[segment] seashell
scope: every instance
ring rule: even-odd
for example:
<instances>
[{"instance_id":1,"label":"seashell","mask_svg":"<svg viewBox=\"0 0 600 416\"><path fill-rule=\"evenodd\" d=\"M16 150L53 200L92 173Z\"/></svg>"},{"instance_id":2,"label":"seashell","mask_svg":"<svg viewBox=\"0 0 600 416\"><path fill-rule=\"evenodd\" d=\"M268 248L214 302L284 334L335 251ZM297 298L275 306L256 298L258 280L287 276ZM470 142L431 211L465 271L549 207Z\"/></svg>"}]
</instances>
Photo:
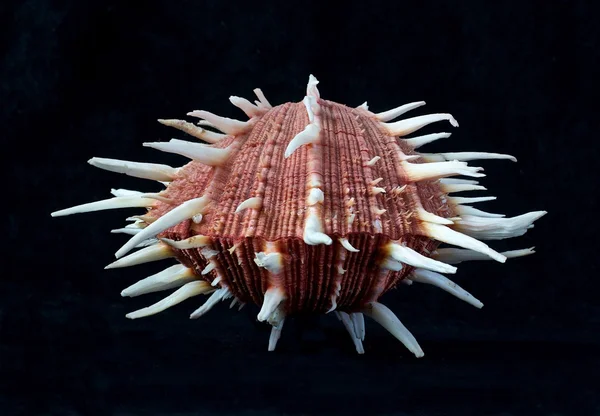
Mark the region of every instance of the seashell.
<instances>
[{"instance_id":1,"label":"seashell","mask_svg":"<svg viewBox=\"0 0 600 416\"><path fill-rule=\"evenodd\" d=\"M382 296L401 282L432 284L479 308L484 304L444 276L457 272L454 264L470 260L494 259L499 262L535 252L531 249L499 253L481 241L521 236L546 212L537 211L510 218L474 209L470 204L495 197L475 198L448 196L454 192L486 190L474 180L457 179L453 176L483 177L482 169L465 163L475 159L516 159L509 155L474 152L427 154L415 150L437 139L449 137L450 132L405 137L434 122L447 121L456 128L458 124L450 114L435 114L392 120L425 104L417 101L377 114L370 112L366 104L353 108L320 98L316 78L311 75L303 101L272 106L259 89L255 90L258 100L254 103L236 96L230 100L250 118L245 121L234 120L203 111L192 111L188 115L202 119L196 124L180 120L158 120L164 125L174 127L206 143L173 139L167 142L144 143L144 146L192 159L182 167L92 157L89 163L99 168L159 182L167 188L154 194L113 189L113 198L54 212L52 216L124 207L146 207L147 213L130 219L136 222L114 231L133 235L116 254L117 259L106 268L123 267L172 257L180 262L123 290L122 296L134 296L162 290L178 289L162 301L126 316L132 319L153 315L190 297L205 294L210 296L190 317L199 318L219 302L233 297L233 304L255 303L260 309L256 318L273 326L268 349L274 350L286 317L301 312L326 313L334 311L348 331L358 353L364 353L365 314L377 321L419 358L424 353L414 337L389 308L378 302ZM437 249L441 242L460 247Z\"/></svg>"}]
</instances>

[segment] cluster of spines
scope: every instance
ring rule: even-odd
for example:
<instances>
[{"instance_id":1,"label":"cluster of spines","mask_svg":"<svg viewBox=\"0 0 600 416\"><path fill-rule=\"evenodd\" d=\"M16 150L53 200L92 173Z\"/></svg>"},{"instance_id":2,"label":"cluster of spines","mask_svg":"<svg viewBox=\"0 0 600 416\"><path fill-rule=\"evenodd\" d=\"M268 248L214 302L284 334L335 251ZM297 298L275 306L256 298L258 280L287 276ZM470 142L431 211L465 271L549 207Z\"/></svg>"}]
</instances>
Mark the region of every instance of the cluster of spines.
<instances>
[{"instance_id":1,"label":"cluster of spines","mask_svg":"<svg viewBox=\"0 0 600 416\"><path fill-rule=\"evenodd\" d=\"M480 241L522 236L544 212L538 211L511 218L482 211L467 205L494 198L447 197L445 201L456 215L452 218L441 217L426 210L418 198L411 199L414 208L409 214L418 219L417 235L464 248L438 249L429 257L410 247L402 240L390 240L380 246L379 279L373 286L369 301L358 311L336 313L350 334L359 353L364 352L364 313L380 323L417 356L424 355L415 339L394 314L377 300L394 282L388 281L388 272L399 272L406 265L413 271L403 277L406 283L418 282L435 285L480 309L482 303L440 273L456 273L455 263L468 260L494 259L503 263L507 258L532 254L532 249L498 253ZM118 260L105 268L123 267L176 256L176 251L197 250L207 266L199 272L184 265L172 266L123 290L122 296L135 296L156 291L179 288L169 296L155 304L127 315L133 319L155 314L192 296L210 294L208 300L190 316L199 318L217 303L233 296L219 261L214 239L204 235L194 235L181 241L156 236L187 220L200 224L218 190L208 185L203 195L173 207L157 218L149 215L130 218L134 223L113 231L132 235L131 239L116 253ZM369 112L366 103L353 110L376 121L395 151L397 175L404 183L387 189L381 184L382 178L366 177L373 220L371 225L377 234L383 231L381 215L386 211L377 204L378 198L389 192L391 197L408 194L417 195L416 182L435 181L445 194L485 189L475 181L447 178L456 175L482 177L481 169L468 166L465 162L476 159L517 159L507 154L464 152L429 154L413 152L417 148L434 140L449 137L451 133L438 133L408 138L402 138L433 122L447 120L454 126L459 125L450 114L433 114L389 122L395 118L426 103L416 101L379 114ZM250 117L246 122L218 116L206 111L193 111L187 115L202 118L198 125L179 120L159 120L162 124L177 128L212 145L173 139L168 142L143 144L156 149L182 155L213 169L213 184L229 174L227 162L235 158L249 132L261 117L273 107L257 88L255 105L241 97L230 97L230 101ZM322 119L317 80L311 75L304 101L309 122L289 143L285 151L286 159L302 146L309 146L303 238L306 245L336 245L336 274L333 278L329 312L337 309L348 257L359 252L344 235L336 239L324 232L323 200L327 197L323 190L321 142ZM286 312L284 305L287 295L283 281L284 256L277 244L265 240L262 250L255 250L254 262L262 271L265 290L261 309L257 317L261 321L267 321L273 326L268 349L273 350L280 336ZM115 208L134 207L152 208L158 202L174 204L164 193L146 193L124 190L113 190L113 198L54 212L53 216ZM104 169L167 184L176 178L181 169L164 165L99 158L92 158L88 163ZM264 189L259 186L253 195L235 207L235 213L262 209ZM351 231L356 215L354 198L346 191L345 198L347 230ZM362 163L366 169L376 165L383 156L373 155ZM232 245L229 253L237 252L240 246ZM205 280L210 272L215 277L210 282ZM244 237L253 237L252 226ZM134 248L141 248L137 252L124 256ZM245 304L235 297L232 306L236 303ZM219 133L202 127L207 127L223 132Z\"/></svg>"}]
</instances>

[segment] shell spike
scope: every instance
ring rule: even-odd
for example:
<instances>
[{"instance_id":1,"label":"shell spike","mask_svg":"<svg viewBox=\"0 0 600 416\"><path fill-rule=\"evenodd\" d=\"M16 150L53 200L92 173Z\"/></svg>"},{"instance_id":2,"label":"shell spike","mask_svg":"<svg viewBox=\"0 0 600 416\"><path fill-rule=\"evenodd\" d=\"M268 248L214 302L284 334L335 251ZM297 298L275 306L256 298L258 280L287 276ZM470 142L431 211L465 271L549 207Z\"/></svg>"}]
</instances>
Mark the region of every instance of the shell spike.
<instances>
[{"instance_id":1,"label":"shell spike","mask_svg":"<svg viewBox=\"0 0 600 416\"><path fill-rule=\"evenodd\" d=\"M417 101L419 102L414 102L402 105L396 108L376 114L375 117L382 122L386 122L398 117L403 114L414 109L426 105L425 101Z\"/></svg>"},{"instance_id":2,"label":"shell spike","mask_svg":"<svg viewBox=\"0 0 600 416\"><path fill-rule=\"evenodd\" d=\"M232 104L240 109L250 118L260 116L264 114L266 110L261 108L244 98L235 96L230 96L229 99Z\"/></svg>"},{"instance_id":3,"label":"shell spike","mask_svg":"<svg viewBox=\"0 0 600 416\"><path fill-rule=\"evenodd\" d=\"M180 250L196 248L204 247L210 245L212 241L210 237L202 235L196 235L186 239L177 241L170 239L165 238L161 238L161 242L162 241L170 246Z\"/></svg>"},{"instance_id":4,"label":"shell spike","mask_svg":"<svg viewBox=\"0 0 600 416\"><path fill-rule=\"evenodd\" d=\"M354 324L348 313L342 311L338 312L336 311L335 313L342 322L355 346L356 350L358 354L365 354L364 348L362 344L362 341L359 336L357 336L355 329Z\"/></svg>"},{"instance_id":5,"label":"shell spike","mask_svg":"<svg viewBox=\"0 0 600 416\"><path fill-rule=\"evenodd\" d=\"M396 338L404 344L415 356L419 358L425 356L417 341L407 328L403 325L393 312L383 304L376 302L370 302L362 311L364 314L370 317L382 326Z\"/></svg>"},{"instance_id":6,"label":"shell spike","mask_svg":"<svg viewBox=\"0 0 600 416\"><path fill-rule=\"evenodd\" d=\"M149 198L142 198L136 195L134 196L122 196L103 200L79 205L50 213L52 217L65 216L80 213L90 212L103 210L123 208L132 208L136 207L143 208L143 207L147 208L152 206L157 202L153 199Z\"/></svg>"},{"instance_id":7,"label":"shell spike","mask_svg":"<svg viewBox=\"0 0 600 416\"><path fill-rule=\"evenodd\" d=\"M258 321L263 322L271 317L279 305L280 303L284 301L286 297L284 292L281 288L277 287L271 287L265 292L264 296L264 300L261 308L257 317Z\"/></svg>"},{"instance_id":8,"label":"shell spike","mask_svg":"<svg viewBox=\"0 0 600 416\"><path fill-rule=\"evenodd\" d=\"M425 153L422 154L425 160L434 162L437 161L449 161L453 160L464 161L480 160L493 159L505 159L509 160L513 162L517 162L517 160L514 156L510 155L497 153L475 152L449 152L445 153L435 153L431 154Z\"/></svg>"},{"instance_id":9,"label":"shell spike","mask_svg":"<svg viewBox=\"0 0 600 416\"><path fill-rule=\"evenodd\" d=\"M125 289L121 292L121 296L126 297L133 297L145 294L169 289L181 286L196 278L193 270L183 265L178 264L170 267L160 272L141 280Z\"/></svg>"},{"instance_id":10,"label":"shell spike","mask_svg":"<svg viewBox=\"0 0 600 416\"><path fill-rule=\"evenodd\" d=\"M364 315L361 313L350 313L349 315L352 320L354 328L355 336L362 341L364 341L366 332L365 333L365 328Z\"/></svg>"},{"instance_id":11,"label":"shell spike","mask_svg":"<svg viewBox=\"0 0 600 416\"><path fill-rule=\"evenodd\" d=\"M209 293L212 289L208 283L203 281L194 281L186 284L170 295L156 303L152 305L127 314L126 317L130 319L136 319L153 315L163 311L166 309L176 305L191 297L202 294Z\"/></svg>"},{"instance_id":12,"label":"shell spike","mask_svg":"<svg viewBox=\"0 0 600 416\"><path fill-rule=\"evenodd\" d=\"M509 218L503 218L463 215L460 220L455 222L454 228L459 231L478 239L489 240L496 240L510 238L520 236L526 233L529 228L533 225L533 222L545 215L547 211L536 211Z\"/></svg>"},{"instance_id":13,"label":"shell spike","mask_svg":"<svg viewBox=\"0 0 600 416\"><path fill-rule=\"evenodd\" d=\"M157 244L144 248L118 260L106 266L105 269L110 269L114 268L127 267L168 258L176 256L175 254L169 246L163 243L157 243Z\"/></svg>"},{"instance_id":14,"label":"shell spike","mask_svg":"<svg viewBox=\"0 0 600 416\"><path fill-rule=\"evenodd\" d=\"M232 295L228 287L224 287L214 291L207 301L199 308L190 315L190 319L196 319L200 317L206 313L211 309L218 303L233 296ZM208 285L211 289L213 288L209 285Z\"/></svg>"},{"instance_id":15,"label":"shell spike","mask_svg":"<svg viewBox=\"0 0 600 416\"><path fill-rule=\"evenodd\" d=\"M419 136L403 139L403 142L416 149L424 145L443 138L447 138L451 136L451 133L445 132L441 133L436 133Z\"/></svg>"},{"instance_id":16,"label":"shell spike","mask_svg":"<svg viewBox=\"0 0 600 416\"><path fill-rule=\"evenodd\" d=\"M299 133L291 140L286 149L284 154L285 158L289 157L299 148L307 144L315 143L319 140L320 128L316 125L311 123L306 126L304 130Z\"/></svg>"},{"instance_id":17,"label":"shell spike","mask_svg":"<svg viewBox=\"0 0 600 416\"><path fill-rule=\"evenodd\" d=\"M484 186L473 184L448 184L441 182L441 187L443 192L448 193L453 193L460 192L469 191L488 190Z\"/></svg>"},{"instance_id":18,"label":"shell spike","mask_svg":"<svg viewBox=\"0 0 600 416\"><path fill-rule=\"evenodd\" d=\"M451 264L458 264L464 261L473 261L490 260L491 258L485 254L466 249L448 248L437 249L432 255L432 258ZM506 251L500 253L508 259L530 255L535 253L534 247L531 248Z\"/></svg>"},{"instance_id":19,"label":"shell spike","mask_svg":"<svg viewBox=\"0 0 600 416\"><path fill-rule=\"evenodd\" d=\"M470 206L462 205L456 205L454 208L456 214L463 216L468 215L473 216L493 218L501 218L506 216L502 214L489 213L475 208Z\"/></svg>"},{"instance_id":20,"label":"shell spike","mask_svg":"<svg viewBox=\"0 0 600 416\"><path fill-rule=\"evenodd\" d=\"M433 285L444 290L462 300L478 308L482 308L484 304L474 297L455 283L438 273L431 271L416 268L409 277L409 279L415 282L423 283Z\"/></svg>"},{"instance_id":21,"label":"shell spike","mask_svg":"<svg viewBox=\"0 0 600 416\"><path fill-rule=\"evenodd\" d=\"M208 203L208 197L201 197L187 201L160 217L155 221L133 237L115 254L117 258L120 258L133 248L137 244L146 239L154 237L161 232L183 221L191 218L198 213L201 213Z\"/></svg>"},{"instance_id":22,"label":"shell spike","mask_svg":"<svg viewBox=\"0 0 600 416\"><path fill-rule=\"evenodd\" d=\"M391 258L396 261L404 263L415 267L419 267L444 273L456 273L457 269L456 267L449 265L422 255L409 247L394 242L388 243L387 250Z\"/></svg>"},{"instance_id":23,"label":"shell spike","mask_svg":"<svg viewBox=\"0 0 600 416\"><path fill-rule=\"evenodd\" d=\"M98 168L118 173L122 173L127 175L144 179L149 179L159 181L172 181L175 177L178 170L167 165L147 163L133 162L114 159L94 157L88 160L89 164Z\"/></svg>"},{"instance_id":24,"label":"shell spike","mask_svg":"<svg viewBox=\"0 0 600 416\"><path fill-rule=\"evenodd\" d=\"M281 334L285 320L285 318L282 318L278 326L273 326L271 329L268 346L268 351L271 351L269 352L275 351L277 343L281 336Z\"/></svg>"},{"instance_id":25,"label":"shell spike","mask_svg":"<svg viewBox=\"0 0 600 416\"><path fill-rule=\"evenodd\" d=\"M404 136L416 131L432 123L445 120L449 121L453 127L458 127L458 123L451 114L441 113L439 114L434 114L419 116L390 123L383 123L383 125L390 135L395 136Z\"/></svg>"},{"instance_id":26,"label":"shell spike","mask_svg":"<svg viewBox=\"0 0 600 416\"><path fill-rule=\"evenodd\" d=\"M257 88L253 90L253 91L259 100L258 99L259 107L261 107L266 109L270 109L273 107L272 106L267 99L261 89Z\"/></svg>"},{"instance_id":27,"label":"shell spike","mask_svg":"<svg viewBox=\"0 0 600 416\"><path fill-rule=\"evenodd\" d=\"M176 139L172 139L168 142L149 142L143 143L143 146L148 147L165 152L178 154L189 158L210 166L220 166L226 162L230 155L230 147L226 148L217 148L207 145L198 143L194 143Z\"/></svg>"},{"instance_id":28,"label":"shell spike","mask_svg":"<svg viewBox=\"0 0 600 416\"><path fill-rule=\"evenodd\" d=\"M203 140L207 142L212 144L217 143L224 139L227 135L206 130L192 123L183 120L171 119L158 119L158 122L166 126L175 128L184 132L198 139Z\"/></svg>"},{"instance_id":29,"label":"shell spike","mask_svg":"<svg viewBox=\"0 0 600 416\"><path fill-rule=\"evenodd\" d=\"M237 135L246 132L251 126L249 122L243 122L238 120L232 119L225 117L218 116L210 112L202 110L196 110L186 114L189 116L200 118L206 121L219 130L229 135Z\"/></svg>"},{"instance_id":30,"label":"shell spike","mask_svg":"<svg viewBox=\"0 0 600 416\"><path fill-rule=\"evenodd\" d=\"M245 200L241 203L238 206L235 211L235 213L238 213L250 208L253 209L257 209L261 207L262 205L262 198L260 197L253 197Z\"/></svg>"},{"instance_id":31,"label":"shell spike","mask_svg":"<svg viewBox=\"0 0 600 416\"><path fill-rule=\"evenodd\" d=\"M487 255L497 261L503 263L506 261L506 257L490 248L490 247L476 239L451 229L446 226L438 224L424 222L420 224L423 227L424 231L423 235L433 238L439 241L476 251Z\"/></svg>"},{"instance_id":32,"label":"shell spike","mask_svg":"<svg viewBox=\"0 0 600 416\"><path fill-rule=\"evenodd\" d=\"M484 177L485 175L478 172L483 169L479 167L470 167L464 162L454 161L444 162L424 163L418 164L402 161L402 167L406 174L411 181L415 182L423 180L430 180L442 178L448 176L461 175L475 177Z\"/></svg>"}]
</instances>

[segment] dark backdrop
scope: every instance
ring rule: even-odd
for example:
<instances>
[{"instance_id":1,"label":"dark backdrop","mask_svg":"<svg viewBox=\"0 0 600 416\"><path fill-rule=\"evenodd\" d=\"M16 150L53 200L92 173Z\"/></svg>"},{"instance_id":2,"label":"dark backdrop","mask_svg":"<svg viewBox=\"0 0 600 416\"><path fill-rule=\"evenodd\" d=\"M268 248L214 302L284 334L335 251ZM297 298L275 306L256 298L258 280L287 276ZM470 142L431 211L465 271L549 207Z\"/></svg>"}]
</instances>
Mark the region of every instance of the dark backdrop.
<instances>
[{"instance_id":1,"label":"dark backdrop","mask_svg":"<svg viewBox=\"0 0 600 416\"><path fill-rule=\"evenodd\" d=\"M3 231L9 237L4 247L0 296L0 414L178 414L267 414L600 415L599 384L600 311L597 258L597 64L598 33L591 1L501 2L348 2L341 7L325 1L239 2L212 1L126 2L33 0L0 4L0 119L2 127ZM226 100L231 94L251 98L253 88L261 87L272 103L302 100L309 73L317 76L322 97L355 106L366 100L378 112L413 100L428 100L427 112L452 112L462 125L451 137L427 147L429 151L479 150L512 153L520 162L482 161L488 175L483 182L498 199L481 207L511 215L542 208L550 212L524 237L492 244L501 249L536 246L538 254L506 263L482 262L461 265L456 280L486 304L480 311L430 286L401 287L383 298L417 337L427 355L418 360L379 326L368 321L364 356L357 355L343 327L331 316L287 322L276 353L266 353L269 327L255 323L256 306L233 313L223 303L197 322L186 319L199 302L193 299L152 318L130 321L123 315L160 299L161 294L121 299L121 289L165 266L156 263L127 269L102 270L126 237L108 233L136 210L103 212L50 220L50 211L107 197L110 187L152 190L152 183L94 169L85 162L93 156L177 164L183 159L141 147L140 143L184 136L157 124L154 119L183 117L189 110L204 109L235 118L242 114Z\"/></svg>"}]
</instances>

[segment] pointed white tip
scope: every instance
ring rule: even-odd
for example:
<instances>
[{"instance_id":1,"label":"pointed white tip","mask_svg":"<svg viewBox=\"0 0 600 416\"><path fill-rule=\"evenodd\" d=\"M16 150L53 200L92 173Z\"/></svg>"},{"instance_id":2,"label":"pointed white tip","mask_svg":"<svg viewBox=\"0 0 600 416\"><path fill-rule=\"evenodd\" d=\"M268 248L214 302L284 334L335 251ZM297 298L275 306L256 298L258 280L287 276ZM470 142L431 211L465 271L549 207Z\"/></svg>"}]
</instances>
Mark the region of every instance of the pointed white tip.
<instances>
[{"instance_id":1,"label":"pointed white tip","mask_svg":"<svg viewBox=\"0 0 600 416\"><path fill-rule=\"evenodd\" d=\"M425 105L425 101L417 101L419 102L414 102L402 105L396 108L383 112L376 114L375 117L379 120L383 122L389 121L404 114L409 111Z\"/></svg>"},{"instance_id":2,"label":"pointed white tip","mask_svg":"<svg viewBox=\"0 0 600 416\"><path fill-rule=\"evenodd\" d=\"M186 284L170 295L158 302L150 306L127 314L126 317L130 319L136 319L153 315L163 311L166 309L176 305L189 298L201 294L209 292L212 288L205 282L201 281L194 281Z\"/></svg>"},{"instance_id":3,"label":"pointed white tip","mask_svg":"<svg viewBox=\"0 0 600 416\"><path fill-rule=\"evenodd\" d=\"M258 321L262 322L269 319L275 311L279 305L286 297L283 289L276 287L271 287L265 292L264 297L263 303L259 312L257 316Z\"/></svg>"},{"instance_id":4,"label":"pointed white tip","mask_svg":"<svg viewBox=\"0 0 600 416\"><path fill-rule=\"evenodd\" d=\"M253 91L259 100L256 102L258 106L267 110L272 108L272 106L267 99L261 89L257 88L253 90Z\"/></svg>"},{"instance_id":5,"label":"pointed white tip","mask_svg":"<svg viewBox=\"0 0 600 416\"><path fill-rule=\"evenodd\" d=\"M484 243L474 238L451 229L446 226L438 224L424 222L420 224L424 229L424 235L442 242L458 246L482 253L501 263L506 262L506 257L492 249Z\"/></svg>"},{"instance_id":6,"label":"pointed white tip","mask_svg":"<svg viewBox=\"0 0 600 416\"><path fill-rule=\"evenodd\" d=\"M393 260L410 265L410 266L419 267L444 273L456 273L457 268L448 264L441 262L425 256L410 248L394 242L387 244L386 250Z\"/></svg>"},{"instance_id":7,"label":"pointed white tip","mask_svg":"<svg viewBox=\"0 0 600 416\"><path fill-rule=\"evenodd\" d=\"M176 225L185 220L190 219L196 214L201 213L208 203L207 197L201 197L187 201L176 207L159 218L130 239L123 247L116 252L115 256L119 258L123 256L135 246L145 239L154 237L161 232Z\"/></svg>"},{"instance_id":8,"label":"pointed white tip","mask_svg":"<svg viewBox=\"0 0 600 416\"><path fill-rule=\"evenodd\" d=\"M432 123L445 120L449 121L453 127L458 127L458 123L451 114L443 113L437 113L439 114L434 114L419 116L390 123L382 123L383 125L390 135L397 136L404 136L416 131Z\"/></svg>"},{"instance_id":9,"label":"pointed white tip","mask_svg":"<svg viewBox=\"0 0 600 416\"><path fill-rule=\"evenodd\" d=\"M253 197L245 200L241 203L238 206L235 211L235 213L238 213L243 211L247 209L259 209L262 205L262 198L258 197Z\"/></svg>"},{"instance_id":10,"label":"pointed white tip","mask_svg":"<svg viewBox=\"0 0 600 416\"><path fill-rule=\"evenodd\" d=\"M437 260L452 264L458 264L464 261L473 261L490 260L491 258L484 254L467 249L447 248L436 249L432 256ZM534 247L525 249L513 250L502 252L500 253L508 259L530 255L535 253Z\"/></svg>"},{"instance_id":11,"label":"pointed white tip","mask_svg":"<svg viewBox=\"0 0 600 416\"><path fill-rule=\"evenodd\" d=\"M286 148L284 155L285 159L289 157L299 148L307 144L316 143L319 139L320 129L315 123L311 123L306 126L304 130L299 133L291 140Z\"/></svg>"},{"instance_id":12,"label":"pointed white tip","mask_svg":"<svg viewBox=\"0 0 600 416\"><path fill-rule=\"evenodd\" d=\"M227 135L203 129L201 127L185 121L183 120L171 119L167 120L163 119L158 119L158 122L166 126L175 128L184 132L194 137L205 141L209 143L217 143L224 139Z\"/></svg>"},{"instance_id":13,"label":"pointed white tip","mask_svg":"<svg viewBox=\"0 0 600 416\"><path fill-rule=\"evenodd\" d=\"M209 166L221 166L226 162L230 155L230 148L216 148L206 144L196 143L176 139L172 139L168 142L147 142L143 143L143 147L149 147L160 151L182 155L183 156L192 159Z\"/></svg>"},{"instance_id":14,"label":"pointed white tip","mask_svg":"<svg viewBox=\"0 0 600 416\"><path fill-rule=\"evenodd\" d=\"M266 109L261 108L256 105L252 104L251 102L244 98L235 96L230 96L229 99L232 104L240 109L250 118L260 116L266 112Z\"/></svg>"},{"instance_id":15,"label":"pointed white tip","mask_svg":"<svg viewBox=\"0 0 600 416\"><path fill-rule=\"evenodd\" d=\"M424 145L443 138L447 138L451 136L451 133L447 132L441 133L436 133L419 136L403 139L405 143L412 147L416 149Z\"/></svg>"},{"instance_id":16,"label":"pointed white tip","mask_svg":"<svg viewBox=\"0 0 600 416\"><path fill-rule=\"evenodd\" d=\"M271 351L275 351L278 340L280 339L285 318L283 318L279 323L277 326L273 326L271 330L268 347L268 351L273 352Z\"/></svg>"},{"instance_id":17,"label":"pointed white tip","mask_svg":"<svg viewBox=\"0 0 600 416\"><path fill-rule=\"evenodd\" d=\"M419 358L425 356L417 341L407 328L403 325L393 312L383 304L376 302L371 302L365 307L362 312L373 319L381 325L406 346L415 356Z\"/></svg>"},{"instance_id":18,"label":"pointed white tip","mask_svg":"<svg viewBox=\"0 0 600 416\"><path fill-rule=\"evenodd\" d=\"M172 181L176 176L178 169L166 165L147 163L134 162L114 159L94 157L88 160L88 163L93 166L109 171L118 173L122 173L127 175L144 179L149 179L159 181Z\"/></svg>"},{"instance_id":19,"label":"pointed white tip","mask_svg":"<svg viewBox=\"0 0 600 416\"><path fill-rule=\"evenodd\" d=\"M250 122L244 122L237 120L219 116L207 111L201 110L197 110L187 113L188 116L200 118L206 121L219 130L229 135L237 135L246 132L251 126Z\"/></svg>"},{"instance_id":20,"label":"pointed white tip","mask_svg":"<svg viewBox=\"0 0 600 416\"><path fill-rule=\"evenodd\" d=\"M359 252L360 250L353 247L347 238L338 238L339 241L344 248L350 252Z\"/></svg>"},{"instance_id":21,"label":"pointed white tip","mask_svg":"<svg viewBox=\"0 0 600 416\"><path fill-rule=\"evenodd\" d=\"M53 217L65 216L74 214L98 211L103 210L123 208L146 207L144 208L150 207L155 204L155 200L148 198L142 198L139 196L135 195L133 196L121 196L94 202L78 205L73 207L60 210L51 213L52 218Z\"/></svg>"},{"instance_id":22,"label":"pointed white tip","mask_svg":"<svg viewBox=\"0 0 600 416\"><path fill-rule=\"evenodd\" d=\"M167 258L173 257L174 253L170 247L163 243L157 243L157 244L144 248L120 259L106 266L105 269L110 269L114 268L127 267L144 263L161 260Z\"/></svg>"},{"instance_id":23,"label":"pointed white tip","mask_svg":"<svg viewBox=\"0 0 600 416\"><path fill-rule=\"evenodd\" d=\"M483 303L474 297L455 283L442 275L428 270L418 269L417 267L412 273L409 278L414 281L433 285L480 309L483 307Z\"/></svg>"},{"instance_id":24,"label":"pointed white tip","mask_svg":"<svg viewBox=\"0 0 600 416\"><path fill-rule=\"evenodd\" d=\"M201 307L196 310L190 315L190 319L196 319L200 317L206 313L219 302L227 299L233 296L227 287L223 287L214 291L212 295L209 298Z\"/></svg>"}]
</instances>

